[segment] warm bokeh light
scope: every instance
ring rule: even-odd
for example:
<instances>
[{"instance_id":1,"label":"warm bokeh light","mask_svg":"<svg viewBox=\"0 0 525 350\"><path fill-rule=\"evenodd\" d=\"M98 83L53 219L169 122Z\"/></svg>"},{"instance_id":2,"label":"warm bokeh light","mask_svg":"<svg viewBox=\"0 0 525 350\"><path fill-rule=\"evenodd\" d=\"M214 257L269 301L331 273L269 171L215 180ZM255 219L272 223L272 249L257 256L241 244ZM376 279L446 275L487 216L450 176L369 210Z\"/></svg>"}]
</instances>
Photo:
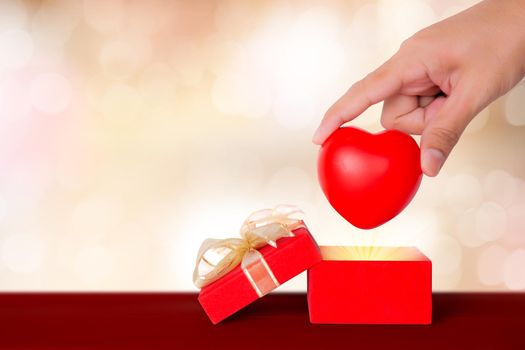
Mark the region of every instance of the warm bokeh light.
<instances>
[{"instance_id":1,"label":"warm bokeh light","mask_svg":"<svg viewBox=\"0 0 525 350\"><path fill-rule=\"evenodd\" d=\"M354 246L415 246L432 259L434 290L525 290L525 161L523 154L525 135L525 81L480 113L471 123L438 178L425 178L412 204L392 221L367 233L351 226L330 207L317 184L316 165L317 148L309 140L326 109L352 84L393 54L404 39L423 27L470 6L475 0L344 1L286 1L52 0L40 1L6 0L0 2L0 244L0 272L1 290L194 290L191 275L198 248L203 238L237 236L241 223L250 212L282 203L296 204L306 211L305 220L320 244ZM379 104L353 122L371 131L381 130ZM304 273L279 290L304 290Z\"/></svg>"}]
</instances>

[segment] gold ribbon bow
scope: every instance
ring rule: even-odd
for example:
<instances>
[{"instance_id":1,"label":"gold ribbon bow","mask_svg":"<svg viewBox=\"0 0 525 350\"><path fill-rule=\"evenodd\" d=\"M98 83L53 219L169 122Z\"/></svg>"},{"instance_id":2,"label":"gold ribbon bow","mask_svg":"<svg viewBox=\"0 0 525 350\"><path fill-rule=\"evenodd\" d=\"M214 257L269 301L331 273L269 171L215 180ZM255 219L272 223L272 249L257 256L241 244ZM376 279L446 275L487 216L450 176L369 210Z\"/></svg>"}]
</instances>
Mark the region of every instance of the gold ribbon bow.
<instances>
[{"instance_id":1,"label":"gold ribbon bow","mask_svg":"<svg viewBox=\"0 0 525 350\"><path fill-rule=\"evenodd\" d=\"M299 208L289 205L280 205L272 209L265 209L254 212L244 221L240 231L241 238L215 239L206 239L200 247L193 276L194 285L201 288L219 279L232 270L240 263L243 271L260 298L261 297L278 286L279 284L265 260L263 256L258 249L268 244L273 247L277 247L276 241L283 237L294 237L292 231L304 225L301 219L295 216L303 213Z\"/></svg>"}]
</instances>

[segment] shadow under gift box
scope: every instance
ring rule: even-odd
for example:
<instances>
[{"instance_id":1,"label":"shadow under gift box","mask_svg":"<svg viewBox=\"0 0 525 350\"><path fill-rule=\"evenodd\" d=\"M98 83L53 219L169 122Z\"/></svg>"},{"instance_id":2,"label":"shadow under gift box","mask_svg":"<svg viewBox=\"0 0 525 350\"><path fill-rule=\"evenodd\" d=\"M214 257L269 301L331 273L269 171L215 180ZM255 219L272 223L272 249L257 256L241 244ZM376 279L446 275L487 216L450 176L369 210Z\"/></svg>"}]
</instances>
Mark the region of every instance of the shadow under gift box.
<instances>
[{"instance_id":1,"label":"shadow under gift box","mask_svg":"<svg viewBox=\"0 0 525 350\"><path fill-rule=\"evenodd\" d=\"M307 294L310 320L312 323L381 324L430 324L432 319L432 292L431 261L417 249L413 247L360 247L320 246L322 261L308 270L308 290Z\"/></svg>"},{"instance_id":2,"label":"shadow under gift box","mask_svg":"<svg viewBox=\"0 0 525 350\"><path fill-rule=\"evenodd\" d=\"M281 238L276 241L277 248L267 245L259 249L270 269L280 285L321 261L321 255L317 244L306 227L301 227L292 231L295 236ZM212 323L216 324L259 298L257 293L245 274L240 264L222 278L201 289L198 299Z\"/></svg>"}]
</instances>

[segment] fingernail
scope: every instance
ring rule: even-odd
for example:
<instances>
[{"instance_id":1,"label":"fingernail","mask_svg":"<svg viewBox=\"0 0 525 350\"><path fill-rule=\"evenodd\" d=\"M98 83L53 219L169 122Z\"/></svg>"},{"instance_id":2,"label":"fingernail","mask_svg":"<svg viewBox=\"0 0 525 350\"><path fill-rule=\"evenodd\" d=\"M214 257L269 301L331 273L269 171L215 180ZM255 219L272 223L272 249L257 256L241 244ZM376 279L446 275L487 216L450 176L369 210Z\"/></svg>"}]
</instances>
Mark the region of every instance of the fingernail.
<instances>
[{"instance_id":1,"label":"fingernail","mask_svg":"<svg viewBox=\"0 0 525 350\"><path fill-rule=\"evenodd\" d=\"M432 149L427 149L423 151L422 155L421 166L424 173L429 176L436 176L439 172L445 161L445 157L443 153L439 150L430 148Z\"/></svg>"}]
</instances>

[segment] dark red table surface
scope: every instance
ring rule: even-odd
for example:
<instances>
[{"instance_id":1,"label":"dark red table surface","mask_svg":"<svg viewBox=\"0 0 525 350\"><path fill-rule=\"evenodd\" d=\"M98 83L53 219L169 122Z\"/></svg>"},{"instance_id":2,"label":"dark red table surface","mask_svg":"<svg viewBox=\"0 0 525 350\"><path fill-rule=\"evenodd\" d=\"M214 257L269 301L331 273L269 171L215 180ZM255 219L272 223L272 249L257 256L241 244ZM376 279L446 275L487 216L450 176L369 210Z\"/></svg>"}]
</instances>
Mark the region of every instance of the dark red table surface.
<instances>
[{"instance_id":1,"label":"dark red table surface","mask_svg":"<svg viewBox=\"0 0 525 350\"><path fill-rule=\"evenodd\" d=\"M197 301L197 294L171 293L0 293L0 349L106 349L110 348L133 349L309 349L411 349L441 348L448 349L525 349L525 294L495 293L433 294L433 324L429 326L411 325L314 325L309 323L305 294L272 294L260 299L234 316L215 326L210 323Z\"/></svg>"}]
</instances>

